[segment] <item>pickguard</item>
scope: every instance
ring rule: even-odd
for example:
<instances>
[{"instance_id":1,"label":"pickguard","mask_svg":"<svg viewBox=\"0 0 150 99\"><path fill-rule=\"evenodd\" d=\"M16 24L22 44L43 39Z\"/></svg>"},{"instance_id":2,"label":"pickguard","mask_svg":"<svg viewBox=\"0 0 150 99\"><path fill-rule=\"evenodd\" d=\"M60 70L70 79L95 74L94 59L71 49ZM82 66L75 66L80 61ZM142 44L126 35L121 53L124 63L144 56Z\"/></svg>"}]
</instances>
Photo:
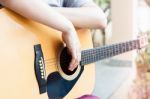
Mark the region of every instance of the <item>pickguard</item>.
<instances>
[{"instance_id":1,"label":"pickguard","mask_svg":"<svg viewBox=\"0 0 150 99\"><path fill-rule=\"evenodd\" d=\"M84 69L84 66L81 66L81 69L79 75L73 80L69 81L63 78L59 73L60 72L54 72L49 75L47 79L47 93L49 98L52 99L61 99L67 95L76 83L80 77Z\"/></svg>"},{"instance_id":2,"label":"pickguard","mask_svg":"<svg viewBox=\"0 0 150 99\"><path fill-rule=\"evenodd\" d=\"M48 97L51 99L61 99L67 95L76 83L80 77L84 69L84 66L81 66L81 68L79 72L79 73L75 79L71 80L67 80L62 77L58 71L50 73L48 77L47 76L47 80L46 81L44 75L42 78L41 65L42 67L42 71L46 73L45 70L45 66L38 62L42 62L43 61L39 59L42 57L44 59L42 49L40 44L39 44L34 46L35 52L35 72L37 80L39 86L39 90L40 94L45 93L47 90ZM43 62L44 65L44 60Z\"/></svg>"}]
</instances>

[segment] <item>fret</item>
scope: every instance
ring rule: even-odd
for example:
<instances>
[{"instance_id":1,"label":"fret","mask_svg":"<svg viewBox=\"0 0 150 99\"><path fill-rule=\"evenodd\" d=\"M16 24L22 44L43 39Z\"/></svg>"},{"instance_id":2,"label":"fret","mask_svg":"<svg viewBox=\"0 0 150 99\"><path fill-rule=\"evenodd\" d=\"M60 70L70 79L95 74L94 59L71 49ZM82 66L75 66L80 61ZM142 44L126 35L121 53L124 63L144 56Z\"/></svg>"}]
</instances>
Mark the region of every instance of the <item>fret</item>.
<instances>
[{"instance_id":1,"label":"fret","mask_svg":"<svg viewBox=\"0 0 150 99\"><path fill-rule=\"evenodd\" d=\"M92 56L92 58L93 56L92 61L95 61L96 56L95 58L96 54L95 56L96 53L96 50L93 50Z\"/></svg>"},{"instance_id":2,"label":"fret","mask_svg":"<svg viewBox=\"0 0 150 99\"><path fill-rule=\"evenodd\" d=\"M134 49L136 48L135 45L136 44L134 40L132 43L133 50Z\"/></svg>"},{"instance_id":3,"label":"fret","mask_svg":"<svg viewBox=\"0 0 150 99\"><path fill-rule=\"evenodd\" d=\"M119 48L117 44L115 47L115 51L116 55L119 54Z\"/></svg>"},{"instance_id":4,"label":"fret","mask_svg":"<svg viewBox=\"0 0 150 99\"><path fill-rule=\"evenodd\" d=\"M99 55L96 54L100 54L99 53L97 49L95 50L95 54L94 58L95 56L95 61L97 61Z\"/></svg>"},{"instance_id":5,"label":"fret","mask_svg":"<svg viewBox=\"0 0 150 99\"><path fill-rule=\"evenodd\" d=\"M124 42L124 48L126 52L127 50L127 42Z\"/></svg>"},{"instance_id":6,"label":"fret","mask_svg":"<svg viewBox=\"0 0 150 99\"><path fill-rule=\"evenodd\" d=\"M118 54L117 53L117 48L115 44L113 50L114 51L114 55Z\"/></svg>"},{"instance_id":7,"label":"fret","mask_svg":"<svg viewBox=\"0 0 150 99\"><path fill-rule=\"evenodd\" d=\"M88 61L91 62L92 58L93 57L89 58L91 57L88 57ZM92 51L91 49L89 55L92 55L93 54Z\"/></svg>"},{"instance_id":8,"label":"fret","mask_svg":"<svg viewBox=\"0 0 150 99\"><path fill-rule=\"evenodd\" d=\"M98 53L96 49L94 51L94 60L95 62L98 57L98 55L95 55Z\"/></svg>"},{"instance_id":9,"label":"fret","mask_svg":"<svg viewBox=\"0 0 150 99\"><path fill-rule=\"evenodd\" d=\"M118 54L122 53L121 52L121 50L119 44L118 45Z\"/></svg>"},{"instance_id":10,"label":"fret","mask_svg":"<svg viewBox=\"0 0 150 99\"><path fill-rule=\"evenodd\" d=\"M81 60L81 65L86 64L89 62L90 56L89 56L91 52L91 50L87 50L89 51L85 50L81 52L81 56L82 62Z\"/></svg>"},{"instance_id":11,"label":"fret","mask_svg":"<svg viewBox=\"0 0 150 99\"><path fill-rule=\"evenodd\" d=\"M111 57L114 56L113 51L113 49L110 49L110 53L109 51Z\"/></svg>"},{"instance_id":12,"label":"fret","mask_svg":"<svg viewBox=\"0 0 150 99\"><path fill-rule=\"evenodd\" d=\"M129 50L130 46L129 48L129 42L127 42L126 45L126 50L129 51L130 49Z\"/></svg>"},{"instance_id":13,"label":"fret","mask_svg":"<svg viewBox=\"0 0 150 99\"><path fill-rule=\"evenodd\" d=\"M114 53L113 46L111 46L111 53L110 51L111 57L115 55L114 54L113 51Z\"/></svg>"},{"instance_id":14,"label":"fret","mask_svg":"<svg viewBox=\"0 0 150 99\"><path fill-rule=\"evenodd\" d=\"M122 44L120 43L118 44L119 54L122 53Z\"/></svg>"},{"instance_id":15,"label":"fret","mask_svg":"<svg viewBox=\"0 0 150 99\"><path fill-rule=\"evenodd\" d=\"M132 45L132 49L134 49L134 40L131 45Z\"/></svg>"},{"instance_id":16,"label":"fret","mask_svg":"<svg viewBox=\"0 0 150 99\"><path fill-rule=\"evenodd\" d=\"M105 57L105 52L104 54L105 48L104 46L102 49L101 57L100 55L101 58L99 59L104 59Z\"/></svg>"},{"instance_id":17,"label":"fret","mask_svg":"<svg viewBox=\"0 0 150 99\"><path fill-rule=\"evenodd\" d=\"M139 46L138 41L138 40L133 41L135 42L135 47L136 49L139 48L138 44Z\"/></svg>"},{"instance_id":18,"label":"fret","mask_svg":"<svg viewBox=\"0 0 150 99\"><path fill-rule=\"evenodd\" d=\"M115 45L111 46L113 56L114 54L115 56L115 50L114 46Z\"/></svg>"},{"instance_id":19,"label":"fret","mask_svg":"<svg viewBox=\"0 0 150 99\"><path fill-rule=\"evenodd\" d=\"M98 58L97 52L98 53L99 53L97 49L95 49L94 52L94 60L95 62Z\"/></svg>"},{"instance_id":20,"label":"fret","mask_svg":"<svg viewBox=\"0 0 150 99\"><path fill-rule=\"evenodd\" d=\"M103 58L107 58L107 55L108 51L106 51L110 48L107 46L105 47L104 48L104 55L105 57Z\"/></svg>"},{"instance_id":21,"label":"fret","mask_svg":"<svg viewBox=\"0 0 150 99\"><path fill-rule=\"evenodd\" d=\"M106 59L108 57L108 53L109 47L106 46L104 52L105 50L105 55L104 53Z\"/></svg>"},{"instance_id":22,"label":"fret","mask_svg":"<svg viewBox=\"0 0 150 99\"><path fill-rule=\"evenodd\" d=\"M139 50L140 46L140 42L141 41L137 40L137 47Z\"/></svg>"},{"instance_id":23,"label":"fret","mask_svg":"<svg viewBox=\"0 0 150 99\"><path fill-rule=\"evenodd\" d=\"M133 42L131 42L131 51L133 48Z\"/></svg>"},{"instance_id":24,"label":"fret","mask_svg":"<svg viewBox=\"0 0 150 99\"><path fill-rule=\"evenodd\" d=\"M138 40L134 40L134 49L137 49L138 47L138 42L137 44Z\"/></svg>"},{"instance_id":25,"label":"fret","mask_svg":"<svg viewBox=\"0 0 150 99\"><path fill-rule=\"evenodd\" d=\"M131 50L132 49L131 42L128 42L128 49Z\"/></svg>"},{"instance_id":26,"label":"fret","mask_svg":"<svg viewBox=\"0 0 150 99\"><path fill-rule=\"evenodd\" d=\"M100 58L98 59L103 59L108 57L113 56L113 51L112 47L114 46L105 46L107 47L103 47L100 54L99 53L100 57L99 55Z\"/></svg>"},{"instance_id":27,"label":"fret","mask_svg":"<svg viewBox=\"0 0 150 99\"><path fill-rule=\"evenodd\" d=\"M101 51L100 55L100 59L103 59L104 57L104 53L103 52L104 48L102 48Z\"/></svg>"},{"instance_id":28,"label":"fret","mask_svg":"<svg viewBox=\"0 0 150 99\"><path fill-rule=\"evenodd\" d=\"M134 43L130 42L131 46L130 44L131 48L130 50L134 49L133 48L133 44Z\"/></svg>"},{"instance_id":29,"label":"fret","mask_svg":"<svg viewBox=\"0 0 150 99\"><path fill-rule=\"evenodd\" d=\"M134 49L133 48L133 42L130 42L131 49L130 50Z\"/></svg>"},{"instance_id":30,"label":"fret","mask_svg":"<svg viewBox=\"0 0 150 99\"><path fill-rule=\"evenodd\" d=\"M125 47L125 43L123 43L122 46L122 52L124 53L126 51Z\"/></svg>"},{"instance_id":31,"label":"fret","mask_svg":"<svg viewBox=\"0 0 150 99\"><path fill-rule=\"evenodd\" d=\"M103 53L104 55L104 59L106 56L106 47L104 47Z\"/></svg>"},{"instance_id":32,"label":"fret","mask_svg":"<svg viewBox=\"0 0 150 99\"><path fill-rule=\"evenodd\" d=\"M118 52L117 51L117 45L114 45L114 54L115 56Z\"/></svg>"},{"instance_id":33,"label":"fret","mask_svg":"<svg viewBox=\"0 0 150 99\"><path fill-rule=\"evenodd\" d=\"M132 40L134 41L124 42L126 43L121 43L110 45L106 45L106 46L93 49L85 50L81 52L81 65L84 65L89 63L96 62L96 61L104 59L110 57L126 52L137 48L139 47L138 42L138 40Z\"/></svg>"},{"instance_id":34,"label":"fret","mask_svg":"<svg viewBox=\"0 0 150 99\"><path fill-rule=\"evenodd\" d=\"M115 47L113 47L116 45L113 45L112 47L111 45L113 55L115 55Z\"/></svg>"},{"instance_id":35,"label":"fret","mask_svg":"<svg viewBox=\"0 0 150 99\"><path fill-rule=\"evenodd\" d=\"M120 43L119 45L120 53L123 53L122 48L122 44Z\"/></svg>"},{"instance_id":36,"label":"fret","mask_svg":"<svg viewBox=\"0 0 150 99\"><path fill-rule=\"evenodd\" d=\"M110 56L109 53L110 47L107 46L105 52L106 50L106 58Z\"/></svg>"},{"instance_id":37,"label":"fret","mask_svg":"<svg viewBox=\"0 0 150 99\"><path fill-rule=\"evenodd\" d=\"M97 56L99 61L100 59L101 53L102 52L98 50L100 49L96 49L97 51L96 55L97 53L98 55Z\"/></svg>"},{"instance_id":38,"label":"fret","mask_svg":"<svg viewBox=\"0 0 150 99\"><path fill-rule=\"evenodd\" d=\"M132 42L130 42L130 50L134 49L132 47Z\"/></svg>"},{"instance_id":39,"label":"fret","mask_svg":"<svg viewBox=\"0 0 150 99\"><path fill-rule=\"evenodd\" d=\"M108 47L106 47L106 53L107 51L106 56L107 57L111 56L110 55L109 52L110 48Z\"/></svg>"},{"instance_id":40,"label":"fret","mask_svg":"<svg viewBox=\"0 0 150 99\"><path fill-rule=\"evenodd\" d=\"M105 51L106 52L105 56L106 58L112 56L110 55L112 51L111 46L106 46Z\"/></svg>"},{"instance_id":41,"label":"fret","mask_svg":"<svg viewBox=\"0 0 150 99\"><path fill-rule=\"evenodd\" d=\"M133 41L133 47L135 50L136 46L136 41L137 40Z\"/></svg>"},{"instance_id":42,"label":"fret","mask_svg":"<svg viewBox=\"0 0 150 99\"><path fill-rule=\"evenodd\" d=\"M110 53L108 53L112 50L108 47L106 48L107 54L106 52L106 57L110 57Z\"/></svg>"},{"instance_id":43,"label":"fret","mask_svg":"<svg viewBox=\"0 0 150 99\"><path fill-rule=\"evenodd\" d=\"M93 57L93 61L96 61L96 55L97 51L96 50L92 50L94 51Z\"/></svg>"},{"instance_id":44,"label":"fret","mask_svg":"<svg viewBox=\"0 0 150 99\"><path fill-rule=\"evenodd\" d=\"M97 49L95 50L97 50L96 55L97 56L95 60L95 61L106 58L106 56L107 52L106 54L107 47L102 47L101 50Z\"/></svg>"}]
</instances>

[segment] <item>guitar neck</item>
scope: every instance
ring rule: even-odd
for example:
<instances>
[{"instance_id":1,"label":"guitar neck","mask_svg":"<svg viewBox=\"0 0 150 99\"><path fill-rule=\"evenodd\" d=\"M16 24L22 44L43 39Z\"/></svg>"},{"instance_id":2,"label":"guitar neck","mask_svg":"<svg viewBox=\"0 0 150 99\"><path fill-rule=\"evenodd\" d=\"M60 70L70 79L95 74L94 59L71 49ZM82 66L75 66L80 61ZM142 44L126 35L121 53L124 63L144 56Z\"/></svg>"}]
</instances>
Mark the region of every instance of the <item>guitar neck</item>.
<instances>
[{"instance_id":1,"label":"guitar neck","mask_svg":"<svg viewBox=\"0 0 150 99\"><path fill-rule=\"evenodd\" d=\"M139 40L133 40L131 41L120 43L109 45L107 45L105 46L92 49L84 50L81 52L81 61L80 65L83 66L87 64L91 63L107 58L121 54L132 50L140 48L139 47Z\"/></svg>"}]
</instances>

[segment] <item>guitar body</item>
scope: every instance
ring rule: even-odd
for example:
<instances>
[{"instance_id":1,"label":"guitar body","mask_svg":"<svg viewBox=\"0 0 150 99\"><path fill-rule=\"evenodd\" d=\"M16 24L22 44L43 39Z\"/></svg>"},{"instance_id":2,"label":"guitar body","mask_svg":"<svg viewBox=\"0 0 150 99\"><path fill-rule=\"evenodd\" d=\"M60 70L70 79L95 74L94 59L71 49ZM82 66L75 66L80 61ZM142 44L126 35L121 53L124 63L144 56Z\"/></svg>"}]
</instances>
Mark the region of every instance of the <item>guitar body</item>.
<instances>
[{"instance_id":1,"label":"guitar body","mask_svg":"<svg viewBox=\"0 0 150 99\"><path fill-rule=\"evenodd\" d=\"M34 45L39 44L41 44L42 49L45 61L46 78L52 73L58 70L57 66L59 62L58 61L58 57L60 52L63 47L63 43L61 37L61 32L60 32L48 27L24 18L13 12L7 9L3 8L0 11L0 64L0 79L1 77L0 86L0 99L47 99L49 98L47 93L41 94L39 93L39 89L37 81L35 74L34 63L35 58ZM95 79L95 69L94 64L90 64L84 68L84 70L74 86L73 87L69 92L69 93L65 95L64 99L71 99L79 97L82 95L91 93L94 87ZM78 34L81 43L82 49L85 49L92 48L92 41L90 32L87 30L77 30ZM64 89L61 89L60 92L62 91L62 93Z\"/></svg>"}]
</instances>

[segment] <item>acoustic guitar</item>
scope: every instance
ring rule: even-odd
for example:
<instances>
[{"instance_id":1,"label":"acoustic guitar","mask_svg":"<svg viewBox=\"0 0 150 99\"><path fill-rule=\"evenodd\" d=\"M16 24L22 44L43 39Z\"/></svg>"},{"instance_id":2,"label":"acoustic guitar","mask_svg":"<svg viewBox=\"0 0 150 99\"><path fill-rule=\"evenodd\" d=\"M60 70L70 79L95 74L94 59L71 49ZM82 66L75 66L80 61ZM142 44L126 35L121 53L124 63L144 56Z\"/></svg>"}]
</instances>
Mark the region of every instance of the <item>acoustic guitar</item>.
<instances>
[{"instance_id":1,"label":"acoustic guitar","mask_svg":"<svg viewBox=\"0 0 150 99\"><path fill-rule=\"evenodd\" d=\"M1 45L0 52L0 79L1 77L0 86L0 99L63 99L74 99L81 96L85 94L91 94L94 88L95 78L95 67L93 63L97 61L123 53L129 51L140 48L146 45L147 41L147 37L143 36L139 39L134 40L125 42L96 48L92 48L92 41L90 31L83 29L77 30L80 41L82 46L81 59L80 65L72 72L67 69L71 58L69 54L67 54L67 50L61 38L61 32L58 31L46 26L36 22L27 19L3 7L0 11L0 47Z\"/></svg>"}]
</instances>

